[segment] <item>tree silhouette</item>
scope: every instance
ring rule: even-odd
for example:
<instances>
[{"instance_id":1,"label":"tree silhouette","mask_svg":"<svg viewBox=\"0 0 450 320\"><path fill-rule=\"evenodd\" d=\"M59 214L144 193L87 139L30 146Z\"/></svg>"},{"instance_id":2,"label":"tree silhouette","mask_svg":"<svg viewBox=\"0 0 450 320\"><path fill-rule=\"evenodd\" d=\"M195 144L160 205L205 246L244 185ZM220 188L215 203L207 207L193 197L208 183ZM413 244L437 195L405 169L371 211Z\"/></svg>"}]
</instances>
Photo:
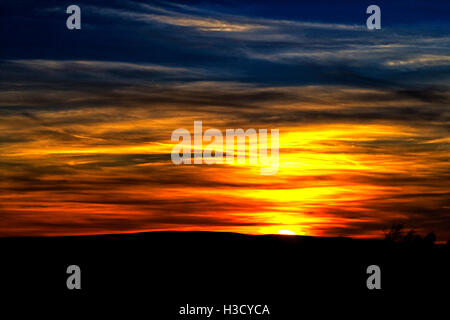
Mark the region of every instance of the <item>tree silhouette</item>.
<instances>
[{"instance_id":1,"label":"tree silhouette","mask_svg":"<svg viewBox=\"0 0 450 320\"><path fill-rule=\"evenodd\" d=\"M385 240L393 243L414 244L420 244L433 246L436 240L436 236L433 231L429 233L423 238L413 229L406 231L403 224L393 224L390 230L385 233Z\"/></svg>"},{"instance_id":2,"label":"tree silhouette","mask_svg":"<svg viewBox=\"0 0 450 320\"><path fill-rule=\"evenodd\" d=\"M385 240L392 242L399 242L404 238L404 234L403 231L404 225L402 224L393 224L390 230L386 233L385 234Z\"/></svg>"}]
</instances>

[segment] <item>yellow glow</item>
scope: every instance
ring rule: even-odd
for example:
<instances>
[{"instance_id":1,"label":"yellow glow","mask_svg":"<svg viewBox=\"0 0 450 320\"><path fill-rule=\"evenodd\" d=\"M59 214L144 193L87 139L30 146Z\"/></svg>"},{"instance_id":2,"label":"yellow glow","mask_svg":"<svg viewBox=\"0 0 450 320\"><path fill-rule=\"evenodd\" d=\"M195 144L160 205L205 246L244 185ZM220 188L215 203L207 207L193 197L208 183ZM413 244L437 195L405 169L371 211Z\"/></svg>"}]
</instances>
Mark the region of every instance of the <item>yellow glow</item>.
<instances>
[{"instance_id":1,"label":"yellow glow","mask_svg":"<svg viewBox=\"0 0 450 320\"><path fill-rule=\"evenodd\" d=\"M292 231L288 230L280 230L277 232L281 235L296 235L296 233Z\"/></svg>"},{"instance_id":2,"label":"yellow glow","mask_svg":"<svg viewBox=\"0 0 450 320\"><path fill-rule=\"evenodd\" d=\"M434 186L431 182L421 184L389 180L389 174L420 178L447 171L449 151L445 144L449 139L441 134L429 134L429 140L421 139L424 129L392 124L321 124L280 127L279 146L279 169L277 175L263 176L259 173L262 163L248 165L248 150L245 164L195 165L174 165L170 160L170 153L176 142L170 140L171 128L186 128L193 134L192 124L197 115L182 114L177 120L163 114L158 119L144 117L140 120L120 121L120 117L98 123L80 122L65 125L65 119L76 119L82 115L74 111L40 115L44 120L63 123L58 127L39 127L28 119L11 119L0 124L4 132L21 135L28 133L29 139L19 140L0 146L0 158L6 165L0 168L3 184L11 192L0 195L2 210L9 210L11 222L19 224L17 218L71 225L86 225L93 221L131 221L130 225L147 230L196 230L241 232L250 234L329 235L329 230L344 230L352 224L362 225L379 221L405 218L404 213L396 209L414 200L420 207L434 206L439 192L444 193L448 185ZM203 120L203 131L215 127L223 133L229 127L212 118ZM61 231L43 228L29 231L38 234L64 233L71 234L82 232L75 228ZM101 222L92 232L129 232L121 224L105 231ZM22 168L27 168L32 176L24 180ZM383 234L366 232L360 237L375 237ZM266 125L254 124L254 128L272 129ZM103 113L92 112L92 117L103 118ZM168 221L159 218L152 222L152 217L166 217ZM134 119L142 116L136 111ZM204 220L213 222L201 224ZM15 176L21 179L9 179Z\"/></svg>"}]
</instances>

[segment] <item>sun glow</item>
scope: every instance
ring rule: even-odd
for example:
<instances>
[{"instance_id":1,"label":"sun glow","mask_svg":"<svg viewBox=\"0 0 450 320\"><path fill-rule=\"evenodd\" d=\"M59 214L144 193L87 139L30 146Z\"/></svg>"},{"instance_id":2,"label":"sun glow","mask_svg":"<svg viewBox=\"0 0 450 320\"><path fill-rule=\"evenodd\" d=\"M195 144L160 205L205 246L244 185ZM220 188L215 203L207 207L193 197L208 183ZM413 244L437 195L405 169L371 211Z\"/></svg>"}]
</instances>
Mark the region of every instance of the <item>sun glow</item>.
<instances>
[{"instance_id":1,"label":"sun glow","mask_svg":"<svg viewBox=\"0 0 450 320\"><path fill-rule=\"evenodd\" d=\"M288 230L280 230L277 232L281 235L296 235L296 233L292 231Z\"/></svg>"}]
</instances>

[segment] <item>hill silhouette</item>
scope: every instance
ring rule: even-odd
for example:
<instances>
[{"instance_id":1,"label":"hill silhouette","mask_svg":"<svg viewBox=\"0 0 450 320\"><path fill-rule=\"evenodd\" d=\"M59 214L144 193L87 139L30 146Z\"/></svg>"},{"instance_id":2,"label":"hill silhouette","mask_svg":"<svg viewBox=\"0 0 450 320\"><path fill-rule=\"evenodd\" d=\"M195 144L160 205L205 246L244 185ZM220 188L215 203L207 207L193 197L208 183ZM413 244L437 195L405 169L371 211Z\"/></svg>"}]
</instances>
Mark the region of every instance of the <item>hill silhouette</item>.
<instances>
[{"instance_id":1,"label":"hill silhouette","mask_svg":"<svg viewBox=\"0 0 450 320\"><path fill-rule=\"evenodd\" d=\"M209 232L149 232L145 233L67 237L1 238L3 287L9 292L8 299L34 302L51 301L61 305L77 305L80 309L87 305L114 313L117 308L125 308L129 312L147 308L161 319L182 319L176 315L179 307L188 304L268 304L271 309L271 319L282 319L314 307L316 313L332 311L318 306L325 301L332 301L337 305L353 302L371 304L393 303L392 297L406 297L437 296L448 285L449 247L442 245L425 245L397 243L383 240L359 240L347 238L326 238L301 236L255 235ZM66 286L66 267L74 264L80 266L82 274L82 290L68 290ZM381 269L381 290L368 290L366 284L368 276L366 270L369 265L378 265ZM228 317L218 314L212 319L228 319Z\"/></svg>"}]
</instances>

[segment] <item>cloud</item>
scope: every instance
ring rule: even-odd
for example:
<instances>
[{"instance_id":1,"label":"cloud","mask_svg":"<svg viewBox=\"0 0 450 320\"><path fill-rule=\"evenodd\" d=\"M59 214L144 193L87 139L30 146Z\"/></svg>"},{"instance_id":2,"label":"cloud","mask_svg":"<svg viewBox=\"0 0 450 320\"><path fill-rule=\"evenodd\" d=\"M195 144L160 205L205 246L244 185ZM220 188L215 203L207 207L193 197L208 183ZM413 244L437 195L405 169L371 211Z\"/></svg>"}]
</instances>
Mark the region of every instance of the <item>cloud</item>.
<instances>
[{"instance_id":1,"label":"cloud","mask_svg":"<svg viewBox=\"0 0 450 320\"><path fill-rule=\"evenodd\" d=\"M181 6L168 3L165 8L146 4L140 4L135 7L129 7L127 10L103 7L88 6L88 10L97 14L118 17L139 22L154 23L161 23L179 27L190 27L200 31L227 32L241 32L264 31L268 29L279 29L284 27L304 29L350 30L363 30L362 26L331 23L324 23L300 21L278 20L263 18L251 18L247 16L232 15L210 10L197 8L185 5ZM210 18L213 15L221 18Z\"/></svg>"},{"instance_id":2,"label":"cloud","mask_svg":"<svg viewBox=\"0 0 450 320\"><path fill-rule=\"evenodd\" d=\"M414 23L407 29L392 24L378 32L369 32L349 19L303 19L290 12L266 12L240 5L232 8L216 4L142 3L126 1L109 3L98 1L93 4L83 4L83 29L78 33L68 33L59 19L65 15L63 8L38 10L40 28L28 28L20 18L21 10L7 17L11 32L0 55L0 214L4 223L0 230L1 235L81 234L176 229L276 233L279 228L312 235L350 235L360 237L381 237L383 229L395 222L413 223L421 232L435 231L443 239L448 238L448 160L449 101L448 38L443 32L445 24L429 29ZM193 120L202 120L205 128L280 128L280 167L277 176L263 177L255 167L222 165L175 166L170 159L172 131L177 128L192 130Z\"/></svg>"},{"instance_id":3,"label":"cloud","mask_svg":"<svg viewBox=\"0 0 450 320\"><path fill-rule=\"evenodd\" d=\"M387 61L385 64L390 67L397 67L416 68L420 68L434 66L432 67L439 66L450 66L450 56L444 56L425 54L426 55L421 55L404 60L395 60Z\"/></svg>"}]
</instances>

